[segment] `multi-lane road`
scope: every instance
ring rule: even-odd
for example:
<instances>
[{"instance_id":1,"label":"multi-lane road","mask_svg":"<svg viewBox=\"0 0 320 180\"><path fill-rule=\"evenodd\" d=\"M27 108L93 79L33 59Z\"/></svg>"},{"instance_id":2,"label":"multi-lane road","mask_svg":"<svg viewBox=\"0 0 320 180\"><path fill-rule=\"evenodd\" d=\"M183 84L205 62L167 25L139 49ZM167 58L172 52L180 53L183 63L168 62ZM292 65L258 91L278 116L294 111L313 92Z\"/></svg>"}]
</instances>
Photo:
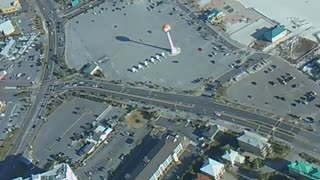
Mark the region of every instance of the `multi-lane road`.
<instances>
[{"instance_id":1,"label":"multi-lane road","mask_svg":"<svg viewBox=\"0 0 320 180\"><path fill-rule=\"evenodd\" d=\"M103 94L104 95L111 96L116 99L119 98L123 100L129 100L169 108L173 110L177 109L201 115L220 119L240 125L276 138L289 142L305 144L305 141L299 141L300 138L312 141L316 141L320 137L319 135L308 131L298 127L281 119L275 119L248 111L212 101L210 98L184 95L163 92L119 85L101 82L97 82L89 80L77 80L73 83L77 83L81 81L87 86L71 86L65 87L63 83L57 84L57 91L69 90L82 91L89 93ZM309 143L303 146L306 150L313 151L318 151L320 148L319 144ZM217 116L217 111L222 115ZM67 84L73 84L71 82Z\"/></svg>"}]
</instances>

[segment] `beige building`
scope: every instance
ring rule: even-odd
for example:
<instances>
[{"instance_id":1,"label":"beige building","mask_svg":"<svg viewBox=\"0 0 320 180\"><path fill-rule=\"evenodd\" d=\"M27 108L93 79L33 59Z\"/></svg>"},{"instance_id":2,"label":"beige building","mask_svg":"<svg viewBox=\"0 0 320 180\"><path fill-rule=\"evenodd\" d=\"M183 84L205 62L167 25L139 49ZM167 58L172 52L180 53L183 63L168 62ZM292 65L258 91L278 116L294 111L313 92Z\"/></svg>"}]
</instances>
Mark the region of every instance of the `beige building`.
<instances>
[{"instance_id":1,"label":"beige building","mask_svg":"<svg viewBox=\"0 0 320 180\"><path fill-rule=\"evenodd\" d=\"M168 135L165 140L165 142L163 146L157 153L147 164L143 170L139 173L135 179L156 180L161 179L166 172L171 166L172 164L176 163L180 163L179 158L179 157L184 151L187 147L189 143L189 139L185 137L179 136L174 136Z\"/></svg>"},{"instance_id":2,"label":"beige building","mask_svg":"<svg viewBox=\"0 0 320 180\"><path fill-rule=\"evenodd\" d=\"M244 131L243 135L237 138L238 142L239 145L241 150L246 151L253 154L264 158L265 157L269 154L273 153L272 152L271 145L268 141L268 139L259 135L258 134L247 131Z\"/></svg>"},{"instance_id":3,"label":"beige building","mask_svg":"<svg viewBox=\"0 0 320 180\"><path fill-rule=\"evenodd\" d=\"M19 0L0 0L0 13L4 14L14 12L18 10L19 10L20 6L20 4Z\"/></svg>"}]
</instances>

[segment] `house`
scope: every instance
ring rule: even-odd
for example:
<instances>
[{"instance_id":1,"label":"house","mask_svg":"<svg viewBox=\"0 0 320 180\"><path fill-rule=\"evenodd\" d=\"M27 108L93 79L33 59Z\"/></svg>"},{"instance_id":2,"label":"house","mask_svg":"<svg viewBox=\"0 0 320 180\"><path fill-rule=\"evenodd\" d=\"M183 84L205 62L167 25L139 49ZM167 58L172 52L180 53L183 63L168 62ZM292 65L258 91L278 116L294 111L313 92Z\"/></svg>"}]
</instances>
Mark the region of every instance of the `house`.
<instances>
[{"instance_id":1,"label":"house","mask_svg":"<svg viewBox=\"0 0 320 180\"><path fill-rule=\"evenodd\" d=\"M13 25L12 24L11 20L9 20L2 22L0 25L0 32L5 36L7 36L15 32L15 29Z\"/></svg>"},{"instance_id":2,"label":"house","mask_svg":"<svg viewBox=\"0 0 320 180\"><path fill-rule=\"evenodd\" d=\"M202 136L209 140L210 141L214 140L214 138L219 131L220 129L219 125L212 125L214 126L210 126L203 131Z\"/></svg>"},{"instance_id":3,"label":"house","mask_svg":"<svg viewBox=\"0 0 320 180\"><path fill-rule=\"evenodd\" d=\"M268 139L259 135L255 133L251 132L245 130L243 134L239 137L237 139L241 150L246 151L255 155L265 158L267 155L272 153L271 145L268 141Z\"/></svg>"},{"instance_id":4,"label":"house","mask_svg":"<svg viewBox=\"0 0 320 180\"><path fill-rule=\"evenodd\" d=\"M144 170L140 171L134 179L156 180L161 179L165 173L171 166L172 164L176 163L180 163L179 158L180 155L182 154L189 144L189 140L185 137L177 135L175 136L169 135L168 134L164 140L163 146L159 149L153 157L146 156L145 159L151 159L146 161L147 163L143 169Z\"/></svg>"},{"instance_id":5,"label":"house","mask_svg":"<svg viewBox=\"0 0 320 180\"><path fill-rule=\"evenodd\" d=\"M302 179L319 180L320 178L320 171L319 167L316 167L316 166L303 161L292 161L294 162L290 162L290 163L288 166L289 174L293 176L298 179Z\"/></svg>"},{"instance_id":6,"label":"house","mask_svg":"<svg viewBox=\"0 0 320 180\"><path fill-rule=\"evenodd\" d=\"M78 180L78 179L69 165L65 163L60 163L62 164L55 165L53 169L40 174L32 175L31 178L25 178L25 179L21 177L16 178L13 180Z\"/></svg>"},{"instance_id":7,"label":"house","mask_svg":"<svg viewBox=\"0 0 320 180\"><path fill-rule=\"evenodd\" d=\"M92 75L90 76L94 75L100 71L101 73L102 69L96 64L94 64L88 63L84 65L80 70L80 72L86 75Z\"/></svg>"},{"instance_id":8,"label":"house","mask_svg":"<svg viewBox=\"0 0 320 180\"><path fill-rule=\"evenodd\" d=\"M232 165L239 165L243 163L244 163L245 159L246 158L238 153L238 152L231 149L232 150L227 150L223 156L221 156L222 159L227 162L231 164Z\"/></svg>"},{"instance_id":9,"label":"house","mask_svg":"<svg viewBox=\"0 0 320 180\"><path fill-rule=\"evenodd\" d=\"M264 38L268 41L272 42L272 43L276 42L287 35L288 33L288 32L285 28L285 26L281 25L277 24L279 25L277 25L273 27L269 30L264 33Z\"/></svg>"},{"instance_id":10,"label":"house","mask_svg":"<svg viewBox=\"0 0 320 180\"><path fill-rule=\"evenodd\" d=\"M20 9L21 5L20 7L20 3L19 0L0 0L0 13L4 14L14 12Z\"/></svg>"},{"instance_id":11,"label":"house","mask_svg":"<svg viewBox=\"0 0 320 180\"><path fill-rule=\"evenodd\" d=\"M207 15L207 20L213 24L221 22L224 17L225 17L225 13L220 10L216 8L212 9Z\"/></svg>"},{"instance_id":12,"label":"house","mask_svg":"<svg viewBox=\"0 0 320 180\"><path fill-rule=\"evenodd\" d=\"M205 161L203 165L200 169L201 172L215 180L220 179L223 175L225 172L225 168L224 164L221 163L210 158L207 158L209 159Z\"/></svg>"}]
</instances>

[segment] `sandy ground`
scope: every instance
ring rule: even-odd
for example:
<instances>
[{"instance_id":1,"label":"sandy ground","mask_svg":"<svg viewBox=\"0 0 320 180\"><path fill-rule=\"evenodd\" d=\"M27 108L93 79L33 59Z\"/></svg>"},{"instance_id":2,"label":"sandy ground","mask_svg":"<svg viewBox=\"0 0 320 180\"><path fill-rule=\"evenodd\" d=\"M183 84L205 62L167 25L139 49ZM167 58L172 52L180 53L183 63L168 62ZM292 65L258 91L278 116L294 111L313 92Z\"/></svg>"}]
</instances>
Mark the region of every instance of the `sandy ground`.
<instances>
[{"instance_id":1,"label":"sandy ground","mask_svg":"<svg viewBox=\"0 0 320 180\"><path fill-rule=\"evenodd\" d=\"M289 30L293 32L292 34L299 34L308 29L309 29L307 33L302 33L309 38L312 38L312 33L320 30L320 20L318 17L320 4L320 0L303 0L305 1L297 0L290 0L272 1L250 0L237 0L247 7L252 7L268 17L277 21L286 26ZM302 21L298 22L299 21L295 21L296 23L300 24L307 23L299 28L293 28L294 24L288 18L297 18ZM313 27L310 29L308 28Z\"/></svg>"}]
</instances>

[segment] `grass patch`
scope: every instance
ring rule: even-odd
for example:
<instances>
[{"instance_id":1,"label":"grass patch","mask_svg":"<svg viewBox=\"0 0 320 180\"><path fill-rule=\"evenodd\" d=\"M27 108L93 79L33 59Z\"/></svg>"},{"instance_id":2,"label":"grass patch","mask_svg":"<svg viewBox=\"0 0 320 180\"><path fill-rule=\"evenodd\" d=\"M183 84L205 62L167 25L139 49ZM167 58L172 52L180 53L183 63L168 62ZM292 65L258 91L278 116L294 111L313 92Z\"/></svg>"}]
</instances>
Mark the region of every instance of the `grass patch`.
<instances>
[{"instance_id":1,"label":"grass patch","mask_svg":"<svg viewBox=\"0 0 320 180\"><path fill-rule=\"evenodd\" d=\"M124 121L128 124L131 128L138 129L144 126L144 125L147 121L143 116L141 112L136 110L131 111L127 116L126 116Z\"/></svg>"},{"instance_id":2,"label":"grass patch","mask_svg":"<svg viewBox=\"0 0 320 180\"><path fill-rule=\"evenodd\" d=\"M275 158L283 158L287 156L290 151L290 147L282 143L275 142L271 142L271 147L273 151L273 153L272 157Z\"/></svg>"},{"instance_id":3,"label":"grass patch","mask_svg":"<svg viewBox=\"0 0 320 180\"><path fill-rule=\"evenodd\" d=\"M11 146L11 145L18 134L19 130L17 128L16 130L9 132L6 138L3 143L0 147L0 161L4 160Z\"/></svg>"}]
</instances>

